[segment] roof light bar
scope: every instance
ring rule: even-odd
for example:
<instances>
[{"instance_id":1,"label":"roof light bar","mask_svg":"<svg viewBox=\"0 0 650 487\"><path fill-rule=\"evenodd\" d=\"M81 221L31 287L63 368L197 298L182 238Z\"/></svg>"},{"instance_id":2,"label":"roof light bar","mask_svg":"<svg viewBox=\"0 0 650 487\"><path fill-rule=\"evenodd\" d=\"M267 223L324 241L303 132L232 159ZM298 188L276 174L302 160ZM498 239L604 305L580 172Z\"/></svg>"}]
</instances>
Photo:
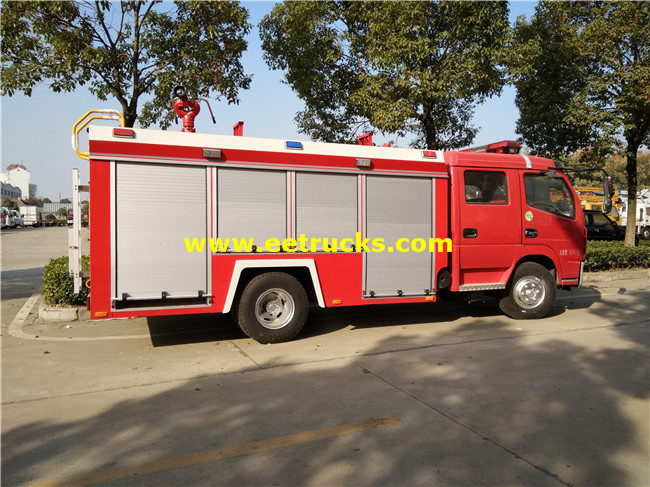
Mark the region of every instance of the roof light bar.
<instances>
[{"instance_id":1,"label":"roof light bar","mask_svg":"<svg viewBox=\"0 0 650 487\"><path fill-rule=\"evenodd\" d=\"M490 153L511 154L518 154L521 148L520 144L516 141L510 140L501 141L489 144L466 149L461 150L460 152L486 152Z\"/></svg>"}]
</instances>

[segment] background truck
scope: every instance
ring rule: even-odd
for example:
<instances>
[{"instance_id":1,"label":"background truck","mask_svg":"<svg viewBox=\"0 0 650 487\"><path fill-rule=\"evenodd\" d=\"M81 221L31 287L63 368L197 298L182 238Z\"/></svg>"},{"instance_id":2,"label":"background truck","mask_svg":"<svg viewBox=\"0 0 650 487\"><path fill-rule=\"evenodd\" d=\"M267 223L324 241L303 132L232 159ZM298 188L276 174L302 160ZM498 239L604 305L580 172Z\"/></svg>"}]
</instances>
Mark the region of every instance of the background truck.
<instances>
[{"instance_id":1,"label":"background truck","mask_svg":"<svg viewBox=\"0 0 650 487\"><path fill-rule=\"evenodd\" d=\"M287 341L299 333L306 321L310 305L329 307L435 302L442 292L461 296L492 295L506 315L515 318L542 318L553 308L557 286L567 289L580 285L586 244L584 219L579 200L566 174L549 159L517 154L520 145L507 141L483 147L482 151L448 152L372 146L365 135L362 146L194 133L190 122L179 132L90 125L88 152L81 152L73 137L73 149L90 163L90 186L81 186L78 170L73 176L74 227L71 233L71 272L78 287L84 275L80 270L79 239L80 192L90 191L91 210L90 243L90 310L92 319L229 312L245 334L262 343ZM233 245L234 239L255 241L248 249ZM205 243L201 251L189 251L188 242ZM335 239L344 244L336 253L327 247ZM82 118L72 130L76 134L89 123ZM209 244L219 239L230 243L220 248ZM423 250L430 242L449 243ZM119 111L104 116L118 121Z\"/></svg>"},{"instance_id":2,"label":"background truck","mask_svg":"<svg viewBox=\"0 0 650 487\"><path fill-rule=\"evenodd\" d=\"M644 189L637 194L636 211L636 232L639 237L649 241L650 237L650 191ZM629 217L627 209L628 197L627 192L624 192L621 205L621 225L625 226Z\"/></svg>"},{"instance_id":3,"label":"background truck","mask_svg":"<svg viewBox=\"0 0 650 487\"><path fill-rule=\"evenodd\" d=\"M577 194L579 195L580 200L583 210L603 211L603 207L605 199L604 189L596 187L576 187ZM610 217L620 226L622 225L621 216L621 205L622 201L618 190L614 190L614 192L611 196L612 202L611 210L606 214Z\"/></svg>"},{"instance_id":4,"label":"background truck","mask_svg":"<svg viewBox=\"0 0 650 487\"><path fill-rule=\"evenodd\" d=\"M35 227L40 226L42 221L41 214L41 210L38 206L32 205L23 205L19 207L20 213L23 219L24 226L30 226Z\"/></svg>"}]
</instances>

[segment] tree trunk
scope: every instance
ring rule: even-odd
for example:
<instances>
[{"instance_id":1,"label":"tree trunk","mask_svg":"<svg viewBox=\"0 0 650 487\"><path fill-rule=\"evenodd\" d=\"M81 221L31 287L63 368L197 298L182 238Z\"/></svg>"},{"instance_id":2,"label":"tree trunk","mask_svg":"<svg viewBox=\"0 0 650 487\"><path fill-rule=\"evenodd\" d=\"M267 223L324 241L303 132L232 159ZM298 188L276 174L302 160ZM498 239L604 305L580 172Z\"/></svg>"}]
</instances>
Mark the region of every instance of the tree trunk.
<instances>
[{"instance_id":1,"label":"tree trunk","mask_svg":"<svg viewBox=\"0 0 650 487\"><path fill-rule=\"evenodd\" d=\"M626 167L627 175L627 188L628 192L627 213L627 218L625 238L625 246L635 246L636 238L636 227L637 187L637 157L638 145L628 143L628 150L626 155L627 161Z\"/></svg>"},{"instance_id":2,"label":"tree trunk","mask_svg":"<svg viewBox=\"0 0 650 487\"><path fill-rule=\"evenodd\" d=\"M133 127L136 119L137 117L136 113L129 110L129 111L122 112L125 120L125 127Z\"/></svg>"}]
</instances>

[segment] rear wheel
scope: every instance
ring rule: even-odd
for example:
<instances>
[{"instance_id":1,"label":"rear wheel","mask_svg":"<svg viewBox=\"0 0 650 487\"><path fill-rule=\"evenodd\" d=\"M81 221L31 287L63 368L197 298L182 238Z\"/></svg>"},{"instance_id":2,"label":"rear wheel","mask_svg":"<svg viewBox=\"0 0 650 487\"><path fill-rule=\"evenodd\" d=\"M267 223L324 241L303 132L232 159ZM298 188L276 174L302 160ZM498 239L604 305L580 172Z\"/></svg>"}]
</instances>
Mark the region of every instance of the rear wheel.
<instances>
[{"instance_id":1,"label":"rear wheel","mask_svg":"<svg viewBox=\"0 0 650 487\"><path fill-rule=\"evenodd\" d=\"M528 262L520 265L515 272L509 287L507 295L500 299L499 308L507 315L516 319L534 319L541 318L549 313L554 304L556 293L555 281L549 270L537 263Z\"/></svg>"},{"instance_id":2,"label":"rear wheel","mask_svg":"<svg viewBox=\"0 0 650 487\"><path fill-rule=\"evenodd\" d=\"M292 276L285 273L273 272L259 275L252 279L245 288L234 310L236 322L245 334L251 338L261 343L276 343L290 340L298 334L304 325L308 314L308 298L303 286Z\"/></svg>"}]
</instances>

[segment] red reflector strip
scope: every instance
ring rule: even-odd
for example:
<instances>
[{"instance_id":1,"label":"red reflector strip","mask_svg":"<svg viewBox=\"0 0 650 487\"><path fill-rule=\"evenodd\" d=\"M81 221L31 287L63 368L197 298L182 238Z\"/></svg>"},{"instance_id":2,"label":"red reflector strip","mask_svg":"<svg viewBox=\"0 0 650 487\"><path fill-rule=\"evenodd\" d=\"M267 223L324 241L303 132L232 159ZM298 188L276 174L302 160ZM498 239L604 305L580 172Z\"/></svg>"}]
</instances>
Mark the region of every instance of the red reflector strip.
<instances>
[{"instance_id":1,"label":"red reflector strip","mask_svg":"<svg viewBox=\"0 0 650 487\"><path fill-rule=\"evenodd\" d=\"M426 150L422 151L422 156L426 158L436 158L437 156L436 151L429 150Z\"/></svg>"},{"instance_id":2,"label":"red reflector strip","mask_svg":"<svg viewBox=\"0 0 650 487\"><path fill-rule=\"evenodd\" d=\"M116 137L134 138L135 134L133 129L127 128L114 128L113 131L113 136Z\"/></svg>"}]
</instances>

